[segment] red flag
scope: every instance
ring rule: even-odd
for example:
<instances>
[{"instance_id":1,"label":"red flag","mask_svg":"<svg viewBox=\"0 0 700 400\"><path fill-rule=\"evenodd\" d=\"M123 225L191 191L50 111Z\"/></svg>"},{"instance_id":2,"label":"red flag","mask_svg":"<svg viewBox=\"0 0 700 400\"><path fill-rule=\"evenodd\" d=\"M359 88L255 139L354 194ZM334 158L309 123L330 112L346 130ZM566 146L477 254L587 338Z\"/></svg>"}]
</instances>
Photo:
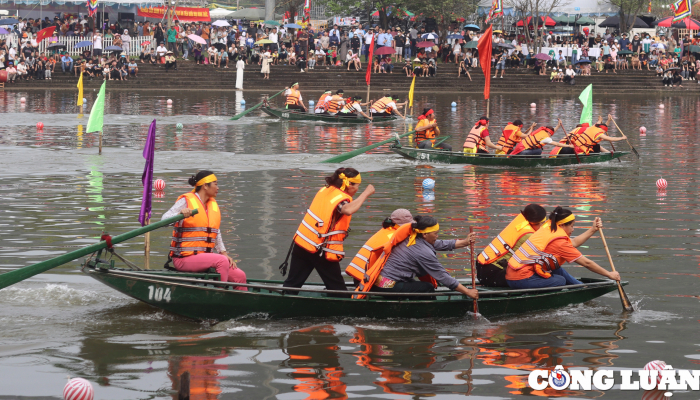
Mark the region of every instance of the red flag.
<instances>
[{"instance_id":1,"label":"red flag","mask_svg":"<svg viewBox=\"0 0 700 400\"><path fill-rule=\"evenodd\" d=\"M373 60L373 54L374 40L376 35L373 35L371 41L369 45L369 55L368 60L369 60L367 69L366 78L366 82L369 87L370 83L371 75Z\"/></svg>"},{"instance_id":2,"label":"red flag","mask_svg":"<svg viewBox=\"0 0 700 400\"><path fill-rule=\"evenodd\" d=\"M44 39L52 36L56 28L56 26L52 26L41 30L37 33L36 42L39 43Z\"/></svg>"},{"instance_id":3,"label":"red flag","mask_svg":"<svg viewBox=\"0 0 700 400\"><path fill-rule=\"evenodd\" d=\"M490 92L490 82L491 76L490 76L492 52L492 26L490 25L489 27L478 41L478 45L477 47L479 55L479 62L481 65L482 70L485 76L484 98L489 100Z\"/></svg>"}]
</instances>

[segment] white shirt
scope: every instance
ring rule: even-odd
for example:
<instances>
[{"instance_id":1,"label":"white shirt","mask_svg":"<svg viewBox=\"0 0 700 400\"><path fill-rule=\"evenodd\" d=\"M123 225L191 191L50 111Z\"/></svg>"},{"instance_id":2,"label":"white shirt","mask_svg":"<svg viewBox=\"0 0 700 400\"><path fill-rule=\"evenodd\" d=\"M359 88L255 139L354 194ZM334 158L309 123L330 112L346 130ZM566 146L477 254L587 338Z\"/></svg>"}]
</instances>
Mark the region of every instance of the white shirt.
<instances>
[{"instance_id":1,"label":"white shirt","mask_svg":"<svg viewBox=\"0 0 700 400\"><path fill-rule=\"evenodd\" d=\"M332 96L331 95L327 95L323 100L324 101L320 102L316 105L315 112L316 113L321 113L325 112L325 110L321 108L318 108L328 103L332 98Z\"/></svg>"},{"instance_id":2,"label":"white shirt","mask_svg":"<svg viewBox=\"0 0 700 400\"><path fill-rule=\"evenodd\" d=\"M13 46L9 51L9 60L15 60L15 57L17 52L15 48Z\"/></svg>"},{"instance_id":3,"label":"white shirt","mask_svg":"<svg viewBox=\"0 0 700 400\"><path fill-rule=\"evenodd\" d=\"M241 70L245 69L245 62L241 59L239 59L236 64L236 68L239 70Z\"/></svg>"},{"instance_id":4,"label":"white shirt","mask_svg":"<svg viewBox=\"0 0 700 400\"><path fill-rule=\"evenodd\" d=\"M338 29L331 29L329 33L329 37L334 35L340 38L340 34Z\"/></svg>"},{"instance_id":5,"label":"white shirt","mask_svg":"<svg viewBox=\"0 0 700 400\"><path fill-rule=\"evenodd\" d=\"M96 49L102 49L102 37L97 35L93 37L93 48Z\"/></svg>"},{"instance_id":6,"label":"white shirt","mask_svg":"<svg viewBox=\"0 0 700 400\"><path fill-rule=\"evenodd\" d=\"M156 50L156 54L159 56L164 56L166 54L167 50L166 48L162 46L158 46Z\"/></svg>"},{"instance_id":7,"label":"white shirt","mask_svg":"<svg viewBox=\"0 0 700 400\"><path fill-rule=\"evenodd\" d=\"M286 96L290 95L291 93L291 89L287 89L284 94ZM299 93L299 100L300 102L304 100L303 99L300 92ZM243 60L238 60L241 61Z\"/></svg>"},{"instance_id":8,"label":"white shirt","mask_svg":"<svg viewBox=\"0 0 700 400\"><path fill-rule=\"evenodd\" d=\"M543 139L539 142L542 144L548 144L553 142L553 141L551 137L547 137Z\"/></svg>"},{"instance_id":9,"label":"white shirt","mask_svg":"<svg viewBox=\"0 0 700 400\"><path fill-rule=\"evenodd\" d=\"M278 34L276 33L270 33L268 37L268 39L272 41L274 44L278 43Z\"/></svg>"},{"instance_id":10,"label":"white shirt","mask_svg":"<svg viewBox=\"0 0 700 400\"><path fill-rule=\"evenodd\" d=\"M326 53L323 51L319 49L315 50L315 55L318 57L325 57Z\"/></svg>"},{"instance_id":11,"label":"white shirt","mask_svg":"<svg viewBox=\"0 0 700 400\"><path fill-rule=\"evenodd\" d=\"M574 70L572 69L567 69L566 71L566 75L572 77L572 78L575 77L576 74Z\"/></svg>"},{"instance_id":12,"label":"white shirt","mask_svg":"<svg viewBox=\"0 0 700 400\"><path fill-rule=\"evenodd\" d=\"M364 43L367 44L371 43L373 36L373 34L368 33L364 35Z\"/></svg>"}]
</instances>

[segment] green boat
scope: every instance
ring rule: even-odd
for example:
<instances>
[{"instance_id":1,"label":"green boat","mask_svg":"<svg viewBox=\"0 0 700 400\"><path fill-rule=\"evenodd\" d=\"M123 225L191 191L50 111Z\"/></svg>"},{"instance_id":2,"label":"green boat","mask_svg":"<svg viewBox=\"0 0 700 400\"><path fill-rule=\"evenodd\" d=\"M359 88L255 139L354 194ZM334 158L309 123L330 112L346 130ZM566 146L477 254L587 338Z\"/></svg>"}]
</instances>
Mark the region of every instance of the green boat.
<instances>
[{"instance_id":1,"label":"green boat","mask_svg":"<svg viewBox=\"0 0 700 400\"><path fill-rule=\"evenodd\" d=\"M433 318L466 316L473 307L473 300L456 291L440 290L433 294L371 294L365 299L352 299L348 297L330 297L334 295L348 295L348 292L324 290L321 283L308 283L295 294L286 293L281 281L274 281L249 279L247 284L221 282L219 275L212 270L206 273L185 273L166 270L143 270L116 268L113 260L108 263L101 260L103 249L83 265L82 271L91 277L122 293L153 306L194 320L221 321L248 315L263 315L273 318L341 317L396 318ZM480 295L478 302L479 312L486 317L491 317L510 314L522 314L587 302L618 289L613 280L582 278L583 284L563 287L538 289L478 288ZM425 297L425 300L404 300L407 295ZM234 286L246 286L248 291L234 290Z\"/></svg>"},{"instance_id":2,"label":"green boat","mask_svg":"<svg viewBox=\"0 0 700 400\"><path fill-rule=\"evenodd\" d=\"M355 124L378 123L396 120L397 116L379 117L381 116L375 117L371 120L358 115L345 116L340 114L336 115L320 114L309 113L296 110L279 109L266 106L262 106L261 110L267 114L274 117L287 120L300 121L314 121L330 123L345 124Z\"/></svg>"},{"instance_id":3,"label":"green boat","mask_svg":"<svg viewBox=\"0 0 700 400\"><path fill-rule=\"evenodd\" d=\"M559 166L579 164L589 164L605 162L619 158L630 153L628 152L600 153L588 155L565 155L558 156L550 159L548 155L538 156L518 155L512 156L491 154L487 155L467 155L462 152L452 152L436 149L419 149L411 147L404 147L399 144L395 144L389 149L405 158L433 163L454 164L466 164L486 166L527 167L552 166Z\"/></svg>"}]
</instances>

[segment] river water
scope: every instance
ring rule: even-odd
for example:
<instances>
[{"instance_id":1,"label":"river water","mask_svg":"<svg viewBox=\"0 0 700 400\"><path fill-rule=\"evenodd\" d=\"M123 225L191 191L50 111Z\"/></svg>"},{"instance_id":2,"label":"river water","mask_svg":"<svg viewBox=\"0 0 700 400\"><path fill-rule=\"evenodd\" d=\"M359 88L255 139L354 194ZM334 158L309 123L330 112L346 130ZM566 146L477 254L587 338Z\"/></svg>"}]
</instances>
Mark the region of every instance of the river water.
<instances>
[{"instance_id":1,"label":"river water","mask_svg":"<svg viewBox=\"0 0 700 400\"><path fill-rule=\"evenodd\" d=\"M194 322L144 305L81 274L76 261L0 291L0 399L59 399L68 377L84 377L94 384L97 399L174 399L182 372L191 372L192 399L316 399L335 398L414 399L450 399L469 395L479 399L517 398L526 395L577 398L639 399L643 392L601 391L534 391L527 386L528 371L559 365L589 369L637 369L658 358L679 369L700 369L699 301L700 255L698 215L699 148L695 144L696 125L700 117L700 100L696 97L595 97L594 115L611 113L641 154L641 161L629 154L620 162L559 168L524 169L431 165L404 160L382 148L349 161L377 191L354 218L347 248L353 254L396 207L434 216L441 222L441 238L464 237L472 225L479 234L479 251L524 205L535 201L550 210L559 204L574 209L582 229L595 217L602 217L616 267L630 284L626 290L637 311L623 314L617 292L582 305L526 315L474 319L467 311L450 319L421 320L337 319L271 320L260 315L212 324ZM306 123L286 123L258 115L231 122L229 117L240 110L241 93L108 93L103 155L97 155L98 135L85 132L88 115L76 112L74 92L0 92L0 195L6 208L0 227L0 267L5 271L32 264L95 242L103 230L113 235L136 228L141 196L142 149L150 121L158 119L155 175L168 183L164 194L153 199L156 219L187 189L186 178L200 168L217 172L224 242L249 278L280 279L277 271L303 213L317 189L336 166L316 162L411 129L402 122L356 127ZM554 125L559 116L570 129L578 121L580 106L574 97L493 95L490 115L498 128L511 119ZM472 123L486 110L478 96L420 95L416 109L434 107L443 133L454 135L448 142L459 148ZM469 252L439 253L441 262L458 278L469 278ZM152 233L152 269L164 262L170 232L166 228ZM582 246L583 253L609 269L603 245L597 235ZM131 261L142 262L143 241L137 238L118 247ZM420 184L427 176L437 180L434 194L423 193ZM662 176L670 183L668 189L659 193L654 183ZM673 398L697 398L697 392L676 392ZM566 266L576 276L592 276L582 268ZM257 102L260 94L245 94L249 106ZM90 108L97 92L85 95Z\"/></svg>"}]
</instances>

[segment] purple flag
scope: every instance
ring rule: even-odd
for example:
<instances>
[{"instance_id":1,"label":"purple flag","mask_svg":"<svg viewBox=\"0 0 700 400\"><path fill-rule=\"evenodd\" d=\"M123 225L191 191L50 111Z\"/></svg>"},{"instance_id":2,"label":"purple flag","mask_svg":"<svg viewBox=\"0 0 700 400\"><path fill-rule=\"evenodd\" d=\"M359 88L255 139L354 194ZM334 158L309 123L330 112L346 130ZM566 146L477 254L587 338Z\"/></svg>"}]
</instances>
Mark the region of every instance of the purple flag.
<instances>
[{"instance_id":1,"label":"purple flag","mask_svg":"<svg viewBox=\"0 0 700 400\"><path fill-rule=\"evenodd\" d=\"M142 176L143 194L142 204L139 216L139 221L143 227L146 223L146 220L151 218L152 200L153 170L154 160L156 125L156 120L154 119L149 128L148 134L143 153L143 156L146 160L144 171Z\"/></svg>"}]
</instances>

